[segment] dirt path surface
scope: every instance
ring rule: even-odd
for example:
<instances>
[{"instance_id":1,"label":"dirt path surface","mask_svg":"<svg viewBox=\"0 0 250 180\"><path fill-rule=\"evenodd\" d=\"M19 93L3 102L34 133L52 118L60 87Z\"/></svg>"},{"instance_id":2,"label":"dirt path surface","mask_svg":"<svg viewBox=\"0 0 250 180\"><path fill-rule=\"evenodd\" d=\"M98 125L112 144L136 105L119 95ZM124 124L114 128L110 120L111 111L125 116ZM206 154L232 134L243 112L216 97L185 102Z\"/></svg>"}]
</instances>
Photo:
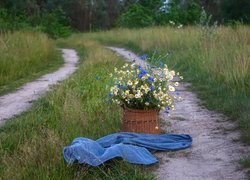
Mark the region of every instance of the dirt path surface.
<instances>
[{"instance_id":1,"label":"dirt path surface","mask_svg":"<svg viewBox=\"0 0 250 180\"><path fill-rule=\"evenodd\" d=\"M163 121L162 130L167 133L190 134L193 138L193 143L192 147L184 150L173 152L161 152L155 154L160 161L156 171L154 172L158 179L165 180L242 180L247 179L245 172L239 169L238 161L250 153L250 148L239 142L240 133L236 131L236 125L230 121L223 115L213 111L210 111L201 105L201 101L197 98L196 94L187 90L187 87L192 84L182 83L178 89L184 98L184 100L176 103L176 110L171 112L171 117L161 112L160 114ZM134 60L141 65L147 65L144 61L140 60L136 55L131 52L121 48L108 47L113 51L130 61Z\"/></svg>"},{"instance_id":2,"label":"dirt path surface","mask_svg":"<svg viewBox=\"0 0 250 180\"><path fill-rule=\"evenodd\" d=\"M36 100L43 95L49 90L50 85L56 84L57 83L65 79L74 72L76 71L79 58L75 50L69 49L62 49L63 57L65 62L63 66L55 72L47 74L36 80L37 81L30 82L24 85L16 91L0 97L0 125L2 124L8 119L25 111L32 106L32 101Z\"/></svg>"}]
</instances>

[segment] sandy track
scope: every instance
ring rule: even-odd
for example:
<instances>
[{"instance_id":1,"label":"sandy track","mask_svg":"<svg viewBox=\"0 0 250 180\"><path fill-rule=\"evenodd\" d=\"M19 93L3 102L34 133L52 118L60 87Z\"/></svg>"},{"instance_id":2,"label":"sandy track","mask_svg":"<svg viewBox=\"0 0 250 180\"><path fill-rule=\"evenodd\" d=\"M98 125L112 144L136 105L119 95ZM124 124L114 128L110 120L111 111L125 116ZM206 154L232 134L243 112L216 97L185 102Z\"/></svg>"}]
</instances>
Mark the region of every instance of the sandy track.
<instances>
[{"instance_id":1,"label":"sandy track","mask_svg":"<svg viewBox=\"0 0 250 180\"><path fill-rule=\"evenodd\" d=\"M75 50L69 49L62 49L63 57L65 62L63 66L56 71L52 73L47 74L36 80L32 82L30 82L24 85L16 91L5 95L0 97L0 124L2 124L8 119L25 111L32 106L32 101L36 100L43 95L49 90L50 85L53 85L65 79L74 72L76 71L79 58Z\"/></svg>"},{"instance_id":2,"label":"sandy track","mask_svg":"<svg viewBox=\"0 0 250 180\"><path fill-rule=\"evenodd\" d=\"M161 117L165 123L161 127L164 132L171 133L185 133L190 134L193 138L193 144L191 148L180 151L172 152L161 152L155 154L160 161L155 172L158 179L167 180L242 180L247 178L245 172L239 169L238 161L250 153L250 148L239 142L239 132L235 131L236 125L230 121L223 115L213 111L211 111L200 105L201 101L197 98L196 94L187 90L187 87L191 85L187 83L181 83L180 87L178 88L185 100L176 103L176 110L171 112L171 116L161 113ZM135 60L136 63L144 66L148 65L131 52L121 48L108 47L113 51L122 56L129 61Z\"/></svg>"}]
</instances>

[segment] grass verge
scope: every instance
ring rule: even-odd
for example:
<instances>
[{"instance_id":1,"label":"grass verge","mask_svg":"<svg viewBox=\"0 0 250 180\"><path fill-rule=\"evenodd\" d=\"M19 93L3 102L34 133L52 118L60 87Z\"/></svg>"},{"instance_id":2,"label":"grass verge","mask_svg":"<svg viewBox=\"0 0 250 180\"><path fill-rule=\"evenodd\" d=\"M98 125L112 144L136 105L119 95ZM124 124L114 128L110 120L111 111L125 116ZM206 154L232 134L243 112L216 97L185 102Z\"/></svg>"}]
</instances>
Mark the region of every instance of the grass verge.
<instances>
[{"instance_id":1,"label":"grass verge","mask_svg":"<svg viewBox=\"0 0 250 180\"><path fill-rule=\"evenodd\" d=\"M63 60L59 51L54 48L54 42L48 38L45 34L32 32L16 32L12 33L0 34L0 89L0 95L15 89L25 83L32 80L37 78L44 74L45 74L56 69L63 64Z\"/></svg>"},{"instance_id":2,"label":"grass verge","mask_svg":"<svg viewBox=\"0 0 250 180\"><path fill-rule=\"evenodd\" d=\"M250 178L250 158L246 159L245 159L241 161L240 162L242 168L247 169L247 173L249 180Z\"/></svg>"},{"instance_id":3,"label":"grass verge","mask_svg":"<svg viewBox=\"0 0 250 180\"><path fill-rule=\"evenodd\" d=\"M111 104L104 104L103 100L107 98L108 89L105 87L109 82L109 75L113 70L114 66L121 66L123 63L118 57L95 42L77 38L73 38L66 41L62 40L59 43L60 46L77 48L81 58L81 63L77 72L70 78L59 85L55 86L53 91L49 92L47 96L37 101L29 112L22 115L7 122L0 130L0 174L2 178L7 179L92 179L152 179L154 178L143 171L146 167L142 166L134 166L118 159L110 161L99 167L91 167L84 165L75 164L71 166L66 165L63 159L62 152L63 147L69 144L75 138L81 136L95 139L108 134L120 131L120 112L117 107Z\"/></svg>"},{"instance_id":4,"label":"grass verge","mask_svg":"<svg viewBox=\"0 0 250 180\"><path fill-rule=\"evenodd\" d=\"M179 29L164 27L147 28L136 30L121 29L104 32L86 34L83 36L97 40L104 44L124 46L137 52L144 53L157 53L162 54L169 53L168 57L161 60L172 68L177 70L184 74L186 81L192 82L193 87L203 100L208 108L222 112L233 120L238 122L242 133L242 140L246 143L250 143L250 50L250 27L246 26L241 26L237 29L231 29L226 27L222 27L209 31L196 27L187 27L183 29ZM153 64L159 65L159 62L150 62Z\"/></svg>"},{"instance_id":5,"label":"grass verge","mask_svg":"<svg viewBox=\"0 0 250 180\"><path fill-rule=\"evenodd\" d=\"M198 94L208 108L214 110L221 112L228 116L231 120L237 122L241 131L241 140L245 143L250 143L250 42L250 26L240 26L236 29L232 29L228 27L221 27L214 29L194 27L186 27L182 29L178 29L166 27L147 28L135 30L119 29L105 32L85 34L84 36L97 40L102 43L106 44L126 47L139 53L157 53L162 54L169 53L168 57L161 60L172 68L181 72L184 76L186 81L192 82L192 87ZM244 159L244 168L250 168L249 159ZM153 64L159 65L159 62L150 62ZM247 177L250 178L250 173Z\"/></svg>"}]
</instances>

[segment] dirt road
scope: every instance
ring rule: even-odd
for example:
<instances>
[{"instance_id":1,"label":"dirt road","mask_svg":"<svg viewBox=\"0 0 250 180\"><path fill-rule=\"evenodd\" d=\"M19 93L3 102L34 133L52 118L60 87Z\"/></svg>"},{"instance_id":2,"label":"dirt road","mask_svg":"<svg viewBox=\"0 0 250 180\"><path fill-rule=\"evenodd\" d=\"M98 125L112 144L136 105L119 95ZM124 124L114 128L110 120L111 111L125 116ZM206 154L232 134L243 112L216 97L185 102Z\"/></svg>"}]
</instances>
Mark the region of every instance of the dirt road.
<instances>
[{"instance_id":1,"label":"dirt road","mask_svg":"<svg viewBox=\"0 0 250 180\"><path fill-rule=\"evenodd\" d=\"M0 97L0 125L2 124L8 119L25 111L29 108L31 107L33 101L37 99L43 95L48 91L50 86L59 82L65 79L69 76L74 72L76 71L79 58L77 55L76 51L71 49L62 49L63 56L64 60L64 65L55 72L47 74L36 80L28 83L19 88L17 91L10 93Z\"/></svg>"},{"instance_id":2,"label":"dirt road","mask_svg":"<svg viewBox=\"0 0 250 180\"><path fill-rule=\"evenodd\" d=\"M242 180L247 178L245 172L239 169L238 161L244 157L250 154L250 148L239 142L240 133L235 130L236 125L230 121L223 115L213 111L210 111L201 105L201 101L197 98L196 94L187 90L187 87L192 85L187 83L182 83L178 89L185 100L176 103L176 110L171 112L170 116L161 112L161 117L163 120L163 124L161 128L165 133L190 134L193 138L193 144L191 148L174 152L165 152L155 153L155 154L161 162L157 166L157 170L152 173L156 174L157 178L163 180ZM148 64L144 61L143 61L130 51L120 48L108 47L113 51L120 55L129 61L135 60L136 63L144 66Z\"/></svg>"}]
</instances>

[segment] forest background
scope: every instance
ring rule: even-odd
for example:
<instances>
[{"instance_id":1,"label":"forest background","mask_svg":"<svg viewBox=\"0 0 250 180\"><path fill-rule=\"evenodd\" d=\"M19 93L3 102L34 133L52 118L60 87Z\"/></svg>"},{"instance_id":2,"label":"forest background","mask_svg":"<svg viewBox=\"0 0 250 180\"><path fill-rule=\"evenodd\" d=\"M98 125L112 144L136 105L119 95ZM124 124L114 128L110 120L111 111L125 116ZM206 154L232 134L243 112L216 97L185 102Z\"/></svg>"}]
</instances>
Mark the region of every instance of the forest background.
<instances>
[{"instance_id":1,"label":"forest background","mask_svg":"<svg viewBox=\"0 0 250 180\"><path fill-rule=\"evenodd\" d=\"M0 0L0 31L3 32L17 30L24 30L39 31L47 33L51 38L64 37L68 36L73 32L79 32L107 30L115 27L138 28L152 26L175 25L191 25L205 23L208 25L210 24L229 25L234 27L240 24L250 24L250 0L185 0L134 0L25 0L21 1L17 0Z\"/></svg>"}]
</instances>

